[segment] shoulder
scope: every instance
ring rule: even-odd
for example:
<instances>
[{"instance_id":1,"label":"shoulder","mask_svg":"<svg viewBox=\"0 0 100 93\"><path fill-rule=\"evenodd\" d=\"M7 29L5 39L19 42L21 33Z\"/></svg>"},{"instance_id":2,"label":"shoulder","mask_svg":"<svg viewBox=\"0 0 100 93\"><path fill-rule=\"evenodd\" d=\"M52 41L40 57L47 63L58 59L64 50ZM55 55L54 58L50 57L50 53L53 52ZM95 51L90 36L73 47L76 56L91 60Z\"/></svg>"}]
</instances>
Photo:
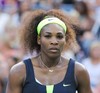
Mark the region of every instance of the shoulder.
<instances>
[{"instance_id":1,"label":"shoulder","mask_svg":"<svg viewBox=\"0 0 100 93\"><path fill-rule=\"evenodd\" d=\"M23 82L25 78L26 70L24 62L20 62L16 64L10 69L9 76L9 81L12 83L22 83Z\"/></svg>"},{"instance_id":2,"label":"shoulder","mask_svg":"<svg viewBox=\"0 0 100 93\"><path fill-rule=\"evenodd\" d=\"M21 72L25 69L25 65L24 62L20 62L18 63L11 67L13 68L10 69L10 73L14 74L17 73Z\"/></svg>"},{"instance_id":3,"label":"shoulder","mask_svg":"<svg viewBox=\"0 0 100 93\"><path fill-rule=\"evenodd\" d=\"M81 63L77 62L75 62L75 71L76 75L81 74L83 72L87 72L87 70L85 66Z\"/></svg>"},{"instance_id":4,"label":"shoulder","mask_svg":"<svg viewBox=\"0 0 100 93\"><path fill-rule=\"evenodd\" d=\"M87 70L84 65L78 62L75 62L75 73L76 81L78 85L78 87L77 88L79 93L92 93L91 87L90 84L90 78Z\"/></svg>"},{"instance_id":5,"label":"shoulder","mask_svg":"<svg viewBox=\"0 0 100 93\"><path fill-rule=\"evenodd\" d=\"M89 85L90 87L90 80L88 72L85 66L82 64L78 62L75 62L75 74L78 85L82 86L80 85L84 86L83 85L88 87Z\"/></svg>"},{"instance_id":6,"label":"shoulder","mask_svg":"<svg viewBox=\"0 0 100 93\"><path fill-rule=\"evenodd\" d=\"M75 66L74 70L76 78L77 77L84 74L88 74L86 67L81 63L76 61L76 60L71 59L74 63L74 68Z\"/></svg>"}]
</instances>

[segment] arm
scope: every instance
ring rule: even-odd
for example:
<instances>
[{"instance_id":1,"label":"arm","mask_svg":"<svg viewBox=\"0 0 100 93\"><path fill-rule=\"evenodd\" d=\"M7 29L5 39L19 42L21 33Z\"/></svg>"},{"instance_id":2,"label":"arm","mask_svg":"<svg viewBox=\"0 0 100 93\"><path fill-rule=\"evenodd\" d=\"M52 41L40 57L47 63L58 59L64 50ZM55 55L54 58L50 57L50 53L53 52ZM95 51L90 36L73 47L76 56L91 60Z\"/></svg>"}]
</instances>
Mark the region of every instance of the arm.
<instances>
[{"instance_id":1,"label":"arm","mask_svg":"<svg viewBox=\"0 0 100 93\"><path fill-rule=\"evenodd\" d=\"M21 62L17 64L12 67L10 71L7 84L6 93L22 93L22 85L24 80L25 74L25 68L24 63Z\"/></svg>"},{"instance_id":2,"label":"arm","mask_svg":"<svg viewBox=\"0 0 100 93\"><path fill-rule=\"evenodd\" d=\"M75 72L78 85L78 93L92 93L91 86L90 85L90 81L88 73L85 67L81 64L76 62L75 67Z\"/></svg>"}]
</instances>

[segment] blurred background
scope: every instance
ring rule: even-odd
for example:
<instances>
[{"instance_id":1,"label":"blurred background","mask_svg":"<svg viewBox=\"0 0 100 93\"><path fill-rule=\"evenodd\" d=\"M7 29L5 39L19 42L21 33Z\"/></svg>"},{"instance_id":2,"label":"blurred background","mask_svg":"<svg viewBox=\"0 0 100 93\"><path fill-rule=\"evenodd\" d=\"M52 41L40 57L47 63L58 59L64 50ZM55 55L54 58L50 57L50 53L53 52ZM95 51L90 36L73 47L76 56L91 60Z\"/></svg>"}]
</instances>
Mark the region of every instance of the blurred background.
<instances>
[{"instance_id":1,"label":"blurred background","mask_svg":"<svg viewBox=\"0 0 100 93\"><path fill-rule=\"evenodd\" d=\"M64 12L70 17L78 21L80 29L78 29L77 36L76 38L79 46L74 50L70 49L63 52L62 55L66 58L72 58L83 64L87 69L89 73L91 82L91 87L93 91L93 93L100 93L100 16L100 0L0 0L0 93L5 93L5 91L8 75L10 68L15 64L26 58L31 57L31 55L30 55L24 51L19 42L19 38L18 34L20 30L19 29L21 28L21 24L24 24L23 20L29 11L33 11L37 9L42 9L46 10L53 9L60 9ZM35 52L32 56L36 55Z\"/></svg>"}]
</instances>

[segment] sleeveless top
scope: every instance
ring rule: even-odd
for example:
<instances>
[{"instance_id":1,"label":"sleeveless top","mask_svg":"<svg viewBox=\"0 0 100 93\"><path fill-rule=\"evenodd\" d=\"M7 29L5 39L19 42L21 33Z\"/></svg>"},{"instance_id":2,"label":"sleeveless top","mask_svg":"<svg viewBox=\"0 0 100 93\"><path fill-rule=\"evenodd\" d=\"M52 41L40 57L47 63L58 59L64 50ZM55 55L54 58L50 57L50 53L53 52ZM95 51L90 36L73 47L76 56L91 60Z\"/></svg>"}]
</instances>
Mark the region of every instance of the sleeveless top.
<instances>
[{"instance_id":1,"label":"sleeveless top","mask_svg":"<svg viewBox=\"0 0 100 93\"><path fill-rule=\"evenodd\" d=\"M75 61L71 59L69 61L68 67L65 75L64 80L57 84L53 85L49 85L45 86L47 85L42 85L37 82L35 78L34 71L34 67L32 65L31 59L26 59L28 60L24 60L24 61L26 68L26 79L22 89L22 93L75 93L77 88L77 86L75 80L74 71L75 65Z\"/></svg>"}]
</instances>

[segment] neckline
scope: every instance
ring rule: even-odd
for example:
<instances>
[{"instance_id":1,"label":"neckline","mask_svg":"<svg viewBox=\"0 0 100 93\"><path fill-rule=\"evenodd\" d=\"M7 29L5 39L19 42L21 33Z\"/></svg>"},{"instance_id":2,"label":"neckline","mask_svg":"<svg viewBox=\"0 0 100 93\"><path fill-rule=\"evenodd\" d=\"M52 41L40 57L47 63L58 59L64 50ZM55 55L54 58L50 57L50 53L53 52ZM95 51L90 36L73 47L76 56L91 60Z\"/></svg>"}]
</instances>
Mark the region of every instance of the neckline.
<instances>
[{"instance_id":1,"label":"neckline","mask_svg":"<svg viewBox=\"0 0 100 93\"><path fill-rule=\"evenodd\" d=\"M61 84L62 83L66 83L63 81L66 81L68 77L69 67L70 69L70 65L71 61L70 63L71 59L69 59L68 64L68 66L66 70L65 75L62 81L61 81L56 84L50 84L55 86ZM33 78L36 84L38 84L38 85L46 87L47 86L51 86L49 85L41 84L36 81L35 76L34 70L34 66L32 64L32 60L30 58L30 62L32 67L33 76L34 76Z\"/></svg>"}]
</instances>

